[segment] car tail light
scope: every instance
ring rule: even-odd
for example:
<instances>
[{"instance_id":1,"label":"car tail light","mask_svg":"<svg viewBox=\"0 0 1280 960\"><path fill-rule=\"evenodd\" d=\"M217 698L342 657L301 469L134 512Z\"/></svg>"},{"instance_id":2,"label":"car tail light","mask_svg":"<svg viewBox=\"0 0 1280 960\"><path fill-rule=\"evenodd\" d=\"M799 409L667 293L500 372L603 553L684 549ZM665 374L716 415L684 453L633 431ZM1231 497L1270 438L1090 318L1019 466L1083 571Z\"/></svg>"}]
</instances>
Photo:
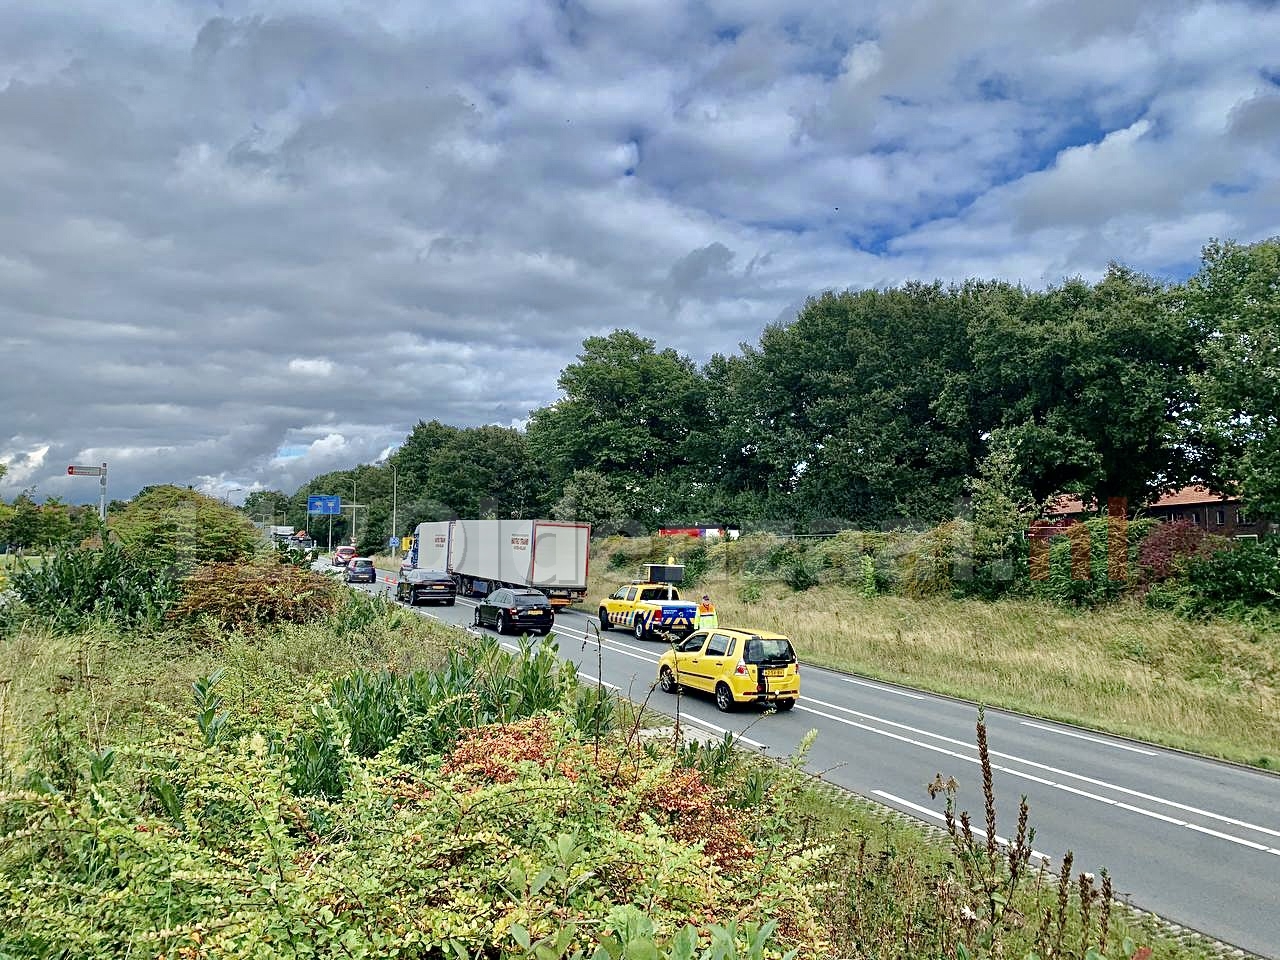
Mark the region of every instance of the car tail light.
<instances>
[{"instance_id":1,"label":"car tail light","mask_svg":"<svg viewBox=\"0 0 1280 960\"><path fill-rule=\"evenodd\" d=\"M741 676L748 676L748 670L746 664L740 660L735 667L735 674Z\"/></svg>"},{"instance_id":2,"label":"car tail light","mask_svg":"<svg viewBox=\"0 0 1280 960\"><path fill-rule=\"evenodd\" d=\"M507 608L507 612L512 615L516 615L518 612L518 608Z\"/></svg>"},{"instance_id":3,"label":"car tail light","mask_svg":"<svg viewBox=\"0 0 1280 960\"><path fill-rule=\"evenodd\" d=\"M663 620L663 611L660 609L654 612L653 618L652 618L654 622L659 622Z\"/></svg>"}]
</instances>

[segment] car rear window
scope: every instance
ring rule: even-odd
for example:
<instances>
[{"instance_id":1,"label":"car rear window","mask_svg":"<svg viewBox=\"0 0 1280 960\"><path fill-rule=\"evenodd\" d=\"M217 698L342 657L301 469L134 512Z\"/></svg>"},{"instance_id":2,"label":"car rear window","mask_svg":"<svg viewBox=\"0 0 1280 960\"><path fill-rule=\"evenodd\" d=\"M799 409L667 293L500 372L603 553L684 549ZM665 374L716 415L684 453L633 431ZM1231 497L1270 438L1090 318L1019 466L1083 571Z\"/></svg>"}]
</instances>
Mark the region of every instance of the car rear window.
<instances>
[{"instance_id":1,"label":"car rear window","mask_svg":"<svg viewBox=\"0 0 1280 960\"><path fill-rule=\"evenodd\" d=\"M514 599L515 605L521 607L543 606L547 604L547 599L542 594L515 594Z\"/></svg>"},{"instance_id":2,"label":"car rear window","mask_svg":"<svg viewBox=\"0 0 1280 960\"><path fill-rule=\"evenodd\" d=\"M665 587L642 590L640 598L643 601L651 601L672 600L676 599L678 595L672 589Z\"/></svg>"},{"instance_id":3,"label":"car rear window","mask_svg":"<svg viewBox=\"0 0 1280 960\"><path fill-rule=\"evenodd\" d=\"M795 654L788 639L768 639L753 637L747 641L744 658L745 662L756 664L765 663L784 662L788 663L795 660Z\"/></svg>"},{"instance_id":4,"label":"car rear window","mask_svg":"<svg viewBox=\"0 0 1280 960\"><path fill-rule=\"evenodd\" d=\"M369 568L374 565L372 560L354 560L353 564L355 568Z\"/></svg>"}]
</instances>

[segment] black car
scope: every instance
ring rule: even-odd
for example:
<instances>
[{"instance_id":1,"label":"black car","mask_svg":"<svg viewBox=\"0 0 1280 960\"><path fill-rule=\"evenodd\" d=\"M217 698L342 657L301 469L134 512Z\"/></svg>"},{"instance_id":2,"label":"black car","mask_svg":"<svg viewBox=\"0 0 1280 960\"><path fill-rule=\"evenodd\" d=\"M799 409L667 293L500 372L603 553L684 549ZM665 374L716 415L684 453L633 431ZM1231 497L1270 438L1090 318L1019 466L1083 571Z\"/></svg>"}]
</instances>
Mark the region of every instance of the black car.
<instances>
[{"instance_id":1,"label":"black car","mask_svg":"<svg viewBox=\"0 0 1280 960\"><path fill-rule=\"evenodd\" d=\"M554 623L554 613L551 603L545 595L535 590L503 588L491 592L475 609L475 626L492 626L500 634L512 631L545 635L551 631Z\"/></svg>"},{"instance_id":2,"label":"black car","mask_svg":"<svg viewBox=\"0 0 1280 960\"><path fill-rule=\"evenodd\" d=\"M344 578L347 583L360 582L376 583L376 568L372 559L359 557L354 557L347 562Z\"/></svg>"},{"instance_id":3,"label":"black car","mask_svg":"<svg viewBox=\"0 0 1280 960\"><path fill-rule=\"evenodd\" d=\"M443 603L451 606L455 604L456 596L456 585L452 577L446 572L430 570L410 569L402 569L399 573L395 590L395 600L415 605L422 603Z\"/></svg>"}]
</instances>

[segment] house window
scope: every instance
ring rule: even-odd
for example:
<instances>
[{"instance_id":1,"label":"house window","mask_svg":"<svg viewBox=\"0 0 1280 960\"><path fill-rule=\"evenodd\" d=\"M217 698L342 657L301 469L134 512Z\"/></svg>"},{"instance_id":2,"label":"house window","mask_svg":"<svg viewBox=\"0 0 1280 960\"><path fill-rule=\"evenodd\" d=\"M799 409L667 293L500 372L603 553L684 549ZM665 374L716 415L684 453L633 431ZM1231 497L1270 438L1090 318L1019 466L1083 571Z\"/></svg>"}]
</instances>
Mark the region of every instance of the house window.
<instances>
[{"instance_id":1,"label":"house window","mask_svg":"<svg viewBox=\"0 0 1280 960\"><path fill-rule=\"evenodd\" d=\"M1215 523L1217 526L1221 526L1225 525L1226 519L1226 511L1222 509L1217 509L1215 515Z\"/></svg>"},{"instance_id":2,"label":"house window","mask_svg":"<svg viewBox=\"0 0 1280 960\"><path fill-rule=\"evenodd\" d=\"M1251 522L1243 510L1237 510L1236 515L1236 521L1237 525L1250 525Z\"/></svg>"},{"instance_id":3,"label":"house window","mask_svg":"<svg viewBox=\"0 0 1280 960\"><path fill-rule=\"evenodd\" d=\"M1194 525L1199 525L1199 516L1198 511L1194 511L1190 511L1189 516L1190 522Z\"/></svg>"}]
</instances>

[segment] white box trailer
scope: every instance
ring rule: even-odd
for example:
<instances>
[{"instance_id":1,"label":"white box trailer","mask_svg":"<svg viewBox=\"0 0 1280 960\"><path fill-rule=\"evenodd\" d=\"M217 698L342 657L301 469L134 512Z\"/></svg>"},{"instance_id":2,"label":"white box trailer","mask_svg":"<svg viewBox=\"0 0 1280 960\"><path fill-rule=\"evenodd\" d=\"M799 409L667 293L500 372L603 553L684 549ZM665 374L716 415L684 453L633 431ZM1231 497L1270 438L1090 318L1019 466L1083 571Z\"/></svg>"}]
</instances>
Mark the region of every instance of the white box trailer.
<instances>
[{"instance_id":1,"label":"white box trailer","mask_svg":"<svg viewBox=\"0 0 1280 960\"><path fill-rule=\"evenodd\" d=\"M452 521L422 523L418 525L413 548L414 564L415 568L420 569L451 572L449 565L449 544L451 533Z\"/></svg>"},{"instance_id":2,"label":"white box trailer","mask_svg":"<svg viewBox=\"0 0 1280 960\"><path fill-rule=\"evenodd\" d=\"M471 595L484 595L501 586L535 588L546 594L554 606L564 606L582 601L586 594L589 560L590 525L548 520L458 520L419 524L415 567L446 570L453 575L460 592ZM447 557L447 563L440 565L441 557Z\"/></svg>"}]
</instances>

